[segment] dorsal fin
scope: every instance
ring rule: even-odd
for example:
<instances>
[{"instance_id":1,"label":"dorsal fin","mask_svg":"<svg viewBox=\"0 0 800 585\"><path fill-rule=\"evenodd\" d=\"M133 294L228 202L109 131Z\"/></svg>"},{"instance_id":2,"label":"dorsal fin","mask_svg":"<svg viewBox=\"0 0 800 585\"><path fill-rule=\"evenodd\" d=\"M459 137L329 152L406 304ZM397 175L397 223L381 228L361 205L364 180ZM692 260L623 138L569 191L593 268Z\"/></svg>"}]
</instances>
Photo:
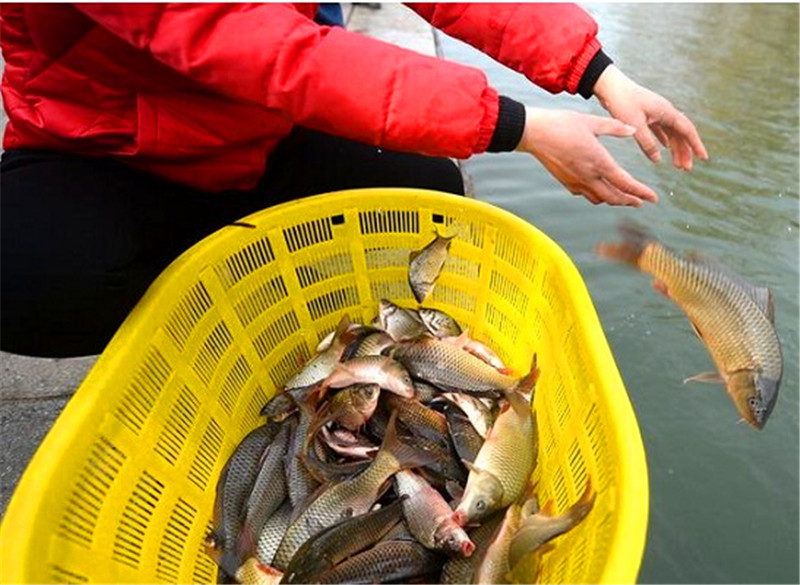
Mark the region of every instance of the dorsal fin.
<instances>
[{"instance_id":1,"label":"dorsal fin","mask_svg":"<svg viewBox=\"0 0 800 585\"><path fill-rule=\"evenodd\" d=\"M757 307L768 319L774 325L774 309L772 292L769 288L756 286L749 282L729 268L725 266L715 259L703 255L696 252L691 252L686 255L688 259L697 265L706 267L707 269L715 271L723 275L730 281L741 289L754 303Z\"/></svg>"}]
</instances>

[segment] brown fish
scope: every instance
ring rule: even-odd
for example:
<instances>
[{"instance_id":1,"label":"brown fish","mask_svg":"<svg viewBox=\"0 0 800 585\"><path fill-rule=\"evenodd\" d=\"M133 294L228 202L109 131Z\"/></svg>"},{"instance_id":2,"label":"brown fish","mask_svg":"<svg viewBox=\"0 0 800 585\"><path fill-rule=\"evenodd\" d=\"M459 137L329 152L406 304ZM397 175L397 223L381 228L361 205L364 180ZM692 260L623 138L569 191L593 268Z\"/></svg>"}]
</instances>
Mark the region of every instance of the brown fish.
<instances>
[{"instance_id":1,"label":"brown fish","mask_svg":"<svg viewBox=\"0 0 800 585\"><path fill-rule=\"evenodd\" d=\"M454 236L444 237L436 233L435 239L428 244L421 250L411 252L408 279L410 285L417 302L422 303L431 293L440 274L447 257L451 242Z\"/></svg>"},{"instance_id":2,"label":"brown fish","mask_svg":"<svg viewBox=\"0 0 800 585\"><path fill-rule=\"evenodd\" d=\"M782 359L780 343L774 327L774 311L771 290L754 286L713 260L695 254L683 257L668 249L639 226L626 224L619 228L624 240L618 244L600 243L596 249L598 255L627 262L654 276L654 287L678 304L685 312L698 335L705 344L717 368L717 373L704 373L685 380L722 382L742 417L755 428L762 429L774 406L782 374Z\"/></svg>"}]
</instances>

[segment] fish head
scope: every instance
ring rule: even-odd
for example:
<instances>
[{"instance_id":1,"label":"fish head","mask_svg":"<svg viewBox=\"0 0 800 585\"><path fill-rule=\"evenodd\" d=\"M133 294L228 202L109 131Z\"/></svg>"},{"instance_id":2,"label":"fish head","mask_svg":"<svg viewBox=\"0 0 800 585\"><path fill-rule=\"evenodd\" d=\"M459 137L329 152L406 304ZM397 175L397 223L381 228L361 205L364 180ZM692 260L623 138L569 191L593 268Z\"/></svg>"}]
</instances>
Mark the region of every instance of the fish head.
<instances>
[{"instance_id":1,"label":"fish head","mask_svg":"<svg viewBox=\"0 0 800 585\"><path fill-rule=\"evenodd\" d=\"M504 489L498 478L490 472L472 467L464 495L453 514L453 518L461 527L470 522L483 519L500 507L504 496Z\"/></svg>"},{"instance_id":2,"label":"fish head","mask_svg":"<svg viewBox=\"0 0 800 585\"><path fill-rule=\"evenodd\" d=\"M357 412L368 418L373 414L377 406L378 400L380 393L380 384L361 384L353 393L353 403Z\"/></svg>"},{"instance_id":3,"label":"fish head","mask_svg":"<svg viewBox=\"0 0 800 585\"><path fill-rule=\"evenodd\" d=\"M742 417L752 426L758 429L762 429L774 406L777 395L780 380L773 380L764 376L756 370L741 370L728 375L727 389Z\"/></svg>"},{"instance_id":4,"label":"fish head","mask_svg":"<svg viewBox=\"0 0 800 585\"><path fill-rule=\"evenodd\" d=\"M416 390L411 375L400 363L395 360L387 360L384 367L385 377L381 386L400 396L407 398L414 398L416 394Z\"/></svg>"},{"instance_id":5,"label":"fish head","mask_svg":"<svg viewBox=\"0 0 800 585\"><path fill-rule=\"evenodd\" d=\"M438 526L433 537L435 549L463 555L463 556L468 557L475 551L475 546L463 528L454 520L452 516L448 516Z\"/></svg>"}]
</instances>

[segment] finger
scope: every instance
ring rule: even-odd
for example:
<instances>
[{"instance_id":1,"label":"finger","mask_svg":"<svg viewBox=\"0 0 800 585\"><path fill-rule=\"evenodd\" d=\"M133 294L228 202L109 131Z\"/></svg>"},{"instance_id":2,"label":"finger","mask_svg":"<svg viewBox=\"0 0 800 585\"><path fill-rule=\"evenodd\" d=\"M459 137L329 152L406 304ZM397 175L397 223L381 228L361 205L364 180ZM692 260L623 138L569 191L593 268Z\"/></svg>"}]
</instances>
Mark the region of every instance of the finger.
<instances>
[{"instance_id":1,"label":"finger","mask_svg":"<svg viewBox=\"0 0 800 585\"><path fill-rule=\"evenodd\" d=\"M607 170L603 175L603 179L611 185L622 192L631 195L640 199L655 203L659 200L657 193L647 186L634 178L626 171L617 165Z\"/></svg>"},{"instance_id":2,"label":"finger","mask_svg":"<svg viewBox=\"0 0 800 585\"><path fill-rule=\"evenodd\" d=\"M665 131L657 124L650 124L650 129L659 141L665 148L669 148L669 138Z\"/></svg>"},{"instance_id":3,"label":"finger","mask_svg":"<svg viewBox=\"0 0 800 585\"><path fill-rule=\"evenodd\" d=\"M692 150L688 143L683 140L672 140L672 152L673 164L676 168L688 171L692 169Z\"/></svg>"},{"instance_id":4,"label":"finger","mask_svg":"<svg viewBox=\"0 0 800 585\"><path fill-rule=\"evenodd\" d=\"M674 114L664 121L665 126L671 127L681 138L687 142L693 153L703 160L708 160L708 154L693 123L682 113L674 109Z\"/></svg>"},{"instance_id":5,"label":"finger","mask_svg":"<svg viewBox=\"0 0 800 585\"><path fill-rule=\"evenodd\" d=\"M590 189L582 185L576 185L568 187L568 189L571 194L575 196L581 196L585 198L594 205L600 204L603 201L597 197Z\"/></svg>"},{"instance_id":6,"label":"finger","mask_svg":"<svg viewBox=\"0 0 800 585\"><path fill-rule=\"evenodd\" d=\"M661 162L661 154L655 137L651 131L645 126L639 128L634 137L641 150L649 159L655 163Z\"/></svg>"},{"instance_id":7,"label":"finger","mask_svg":"<svg viewBox=\"0 0 800 585\"><path fill-rule=\"evenodd\" d=\"M593 195L609 205L620 206L642 207L643 203L641 199L632 195L623 192L601 178L599 178L587 186Z\"/></svg>"}]
</instances>

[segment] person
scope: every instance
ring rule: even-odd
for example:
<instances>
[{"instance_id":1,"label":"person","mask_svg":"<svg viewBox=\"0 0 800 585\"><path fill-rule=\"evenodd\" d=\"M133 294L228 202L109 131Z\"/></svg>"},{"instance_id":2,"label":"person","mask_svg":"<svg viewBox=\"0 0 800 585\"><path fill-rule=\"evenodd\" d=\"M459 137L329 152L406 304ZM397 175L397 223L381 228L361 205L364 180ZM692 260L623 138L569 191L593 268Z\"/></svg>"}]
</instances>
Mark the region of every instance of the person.
<instances>
[{"instance_id":1,"label":"person","mask_svg":"<svg viewBox=\"0 0 800 585\"><path fill-rule=\"evenodd\" d=\"M666 99L629 79L602 50L595 21L583 9L571 4L408 4L410 8L442 32L469 43L550 92L596 96L611 117L528 107L492 87L480 69L426 56L343 29L314 23L315 4L3 4L0 10L4 70L2 94L7 115L1 171L0 349L35 356L64 357L99 353L155 277L177 256L208 234L255 211L299 197L347 188L407 186L464 194L463 180L453 161L486 152L521 151L532 155L569 190L595 203L638 206L657 200L657 193L621 168L597 139L602 135L634 138L650 160L659 160L659 142L670 149L675 167L690 170L694 157L708 158L693 123Z\"/></svg>"}]
</instances>

